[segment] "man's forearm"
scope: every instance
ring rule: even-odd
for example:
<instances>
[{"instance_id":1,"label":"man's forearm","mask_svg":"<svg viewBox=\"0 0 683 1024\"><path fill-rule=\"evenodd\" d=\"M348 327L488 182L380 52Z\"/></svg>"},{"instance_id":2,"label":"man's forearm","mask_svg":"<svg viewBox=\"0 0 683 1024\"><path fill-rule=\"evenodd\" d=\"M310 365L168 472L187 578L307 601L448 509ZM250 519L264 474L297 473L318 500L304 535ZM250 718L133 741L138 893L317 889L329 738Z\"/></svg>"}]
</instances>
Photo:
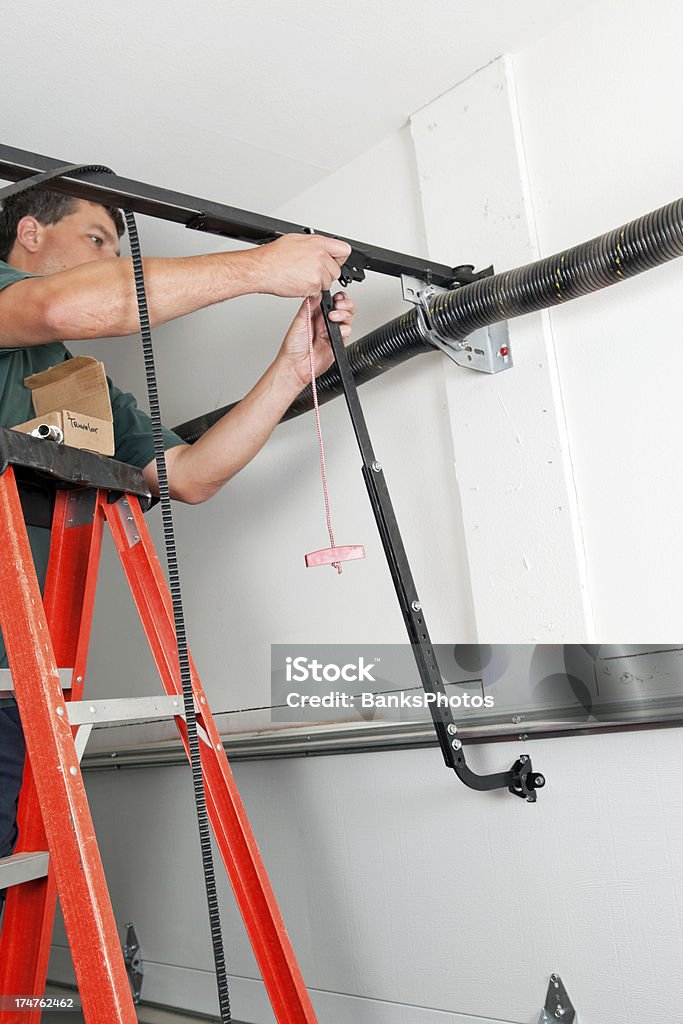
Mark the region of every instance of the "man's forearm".
<instances>
[{"instance_id":1,"label":"man's forearm","mask_svg":"<svg viewBox=\"0 0 683 1024\"><path fill-rule=\"evenodd\" d=\"M40 280L45 292L46 325L49 334L56 338L74 340L131 335L140 329L131 259L112 259L89 263ZM255 252L246 251L212 254L183 258L146 258L143 262L148 304L152 327L233 297L258 291L263 287Z\"/></svg>"},{"instance_id":2,"label":"man's forearm","mask_svg":"<svg viewBox=\"0 0 683 1024\"><path fill-rule=\"evenodd\" d=\"M276 360L242 401L212 427L192 446L172 448L167 454L169 481L172 497L191 504L203 502L214 495L222 486L251 461L264 445L288 408L302 389L302 384L282 360ZM149 468L156 483L156 471L153 464Z\"/></svg>"},{"instance_id":3,"label":"man's forearm","mask_svg":"<svg viewBox=\"0 0 683 1024\"><path fill-rule=\"evenodd\" d=\"M324 236L303 234L285 236L254 249L181 258L147 258L143 262L151 324L160 324L230 298L244 294L265 293L287 297L313 295L327 289L338 276L340 265L350 252L349 244ZM0 347L31 346L59 340L79 340L126 336L139 330L138 314L131 260L111 257L85 261L71 268L21 280L0 291ZM34 265L25 259L10 265L34 273Z\"/></svg>"}]
</instances>

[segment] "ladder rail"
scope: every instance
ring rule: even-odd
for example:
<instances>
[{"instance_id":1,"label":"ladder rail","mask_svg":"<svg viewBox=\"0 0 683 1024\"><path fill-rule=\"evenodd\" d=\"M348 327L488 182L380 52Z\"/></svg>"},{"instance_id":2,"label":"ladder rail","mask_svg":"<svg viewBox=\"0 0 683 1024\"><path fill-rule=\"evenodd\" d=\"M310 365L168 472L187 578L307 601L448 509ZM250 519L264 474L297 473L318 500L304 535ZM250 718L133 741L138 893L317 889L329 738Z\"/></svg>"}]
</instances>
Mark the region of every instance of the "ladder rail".
<instances>
[{"instance_id":1,"label":"ladder rail","mask_svg":"<svg viewBox=\"0 0 683 1024\"><path fill-rule=\"evenodd\" d=\"M49 878L28 883L15 894L10 890L12 913L3 926L3 989L6 994L33 995L45 990L39 979L46 971L54 909L54 886L58 890L87 1024L136 1024L137 1019L120 948L116 924L66 710L49 625L40 592L12 467L0 476L0 618L26 741L30 783L24 808L34 829L41 818L50 855ZM52 575L57 593L61 580L68 593L68 559ZM29 949L34 950L33 977L27 980L35 987L24 990ZM25 1024L25 1012L3 1014L8 1024ZM69 635L77 638L86 635L79 626L71 625ZM52 534L58 539L66 533L57 521ZM39 944L18 946L22 939Z\"/></svg>"},{"instance_id":2,"label":"ladder rail","mask_svg":"<svg viewBox=\"0 0 683 1024\"><path fill-rule=\"evenodd\" d=\"M76 726L70 725L66 701L81 701L104 525L108 524L166 695L182 698L171 596L137 497L86 488L57 494L45 596L41 599L12 467L0 476L0 617L27 744L27 759L20 801L20 853L49 849L48 875L10 888L0 940L0 992L34 996L44 992L57 893L61 902L85 1018L88 1024L135 1024L137 1019L74 741ZM278 1024L316 1024L315 1014L271 885L193 661L190 657L208 814ZM0 1013L6 1024L38 1024L41 1010ZM63 693L57 665L73 666L72 688L68 696ZM182 709L175 720L188 757L190 749Z\"/></svg>"}]
</instances>

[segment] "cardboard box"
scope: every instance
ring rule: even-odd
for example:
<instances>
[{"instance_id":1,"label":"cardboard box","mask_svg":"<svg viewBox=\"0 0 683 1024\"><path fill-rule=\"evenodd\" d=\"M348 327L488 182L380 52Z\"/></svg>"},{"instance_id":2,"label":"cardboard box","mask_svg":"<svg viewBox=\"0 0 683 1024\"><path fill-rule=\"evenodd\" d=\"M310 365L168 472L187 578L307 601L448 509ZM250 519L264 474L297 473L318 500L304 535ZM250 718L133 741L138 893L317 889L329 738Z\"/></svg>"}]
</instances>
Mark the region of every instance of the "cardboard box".
<instances>
[{"instance_id":1,"label":"cardboard box","mask_svg":"<svg viewBox=\"0 0 683 1024\"><path fill-rule=\"evenodd\" d=\"M115 450L112 411L104 365L90 356L79 356L65 361L42 372L26 378L24 383L31 391L36 418L16 426L12 429L29 433L43 423L56 425L64 432L64 444L106 455L112 456Z\"/></svg>"}]
</instances>

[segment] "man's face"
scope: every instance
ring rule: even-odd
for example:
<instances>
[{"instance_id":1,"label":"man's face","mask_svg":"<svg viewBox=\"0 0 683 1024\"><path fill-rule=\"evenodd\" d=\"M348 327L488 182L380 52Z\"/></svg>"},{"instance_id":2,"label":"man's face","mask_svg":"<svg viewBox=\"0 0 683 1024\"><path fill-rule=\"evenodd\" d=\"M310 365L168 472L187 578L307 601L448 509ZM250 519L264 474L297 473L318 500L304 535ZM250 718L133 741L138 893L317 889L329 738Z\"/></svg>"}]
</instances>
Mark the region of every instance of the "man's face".
<instances>
[{"instance_id":1,"label":"man's face","mask_svg":"<svg viewBox=\"0 0 683 1024\"><path fill-rule=\"evenodd\" d=\"M33 272L44 275L70 269L85 263L120 255L119 241L115 224L104 206L79 199L76 209L55 224L38 226L36 233L36 251L32 254Z\"/></svg>"}]
</instances>

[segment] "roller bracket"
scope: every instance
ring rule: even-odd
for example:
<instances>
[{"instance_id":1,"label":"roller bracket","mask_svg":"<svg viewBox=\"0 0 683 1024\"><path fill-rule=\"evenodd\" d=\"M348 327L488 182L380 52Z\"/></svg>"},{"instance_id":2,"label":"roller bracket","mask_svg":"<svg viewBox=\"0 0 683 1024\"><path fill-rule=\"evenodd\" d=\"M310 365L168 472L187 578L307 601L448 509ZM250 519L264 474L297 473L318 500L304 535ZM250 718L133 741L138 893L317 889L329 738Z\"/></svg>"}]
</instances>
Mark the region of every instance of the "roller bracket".
<instances>
[{"instance_id":1,"label":"roller bracket","mask_svg":"<svg viewBox=\"0 0 683 1024\"><path fill-rule=\"evenodd\" d=\"M545 777L539 772L533 770L531 758L524 753L513 765L510 774L508 786L508 791L530 803L536 802L536 790L544 787L546 783Z\"/></svg>"},{"instance_id":2,"label":"roller bracket","mask_svg":"<svg viewBox=\"0 0 683 1024\"><path fill-rule=\"evenodd\" d=\"M513 364L509 336L508 324L504 321L482 328L465 338L454 341L441 336L433 325L430 307L435 298L450 290L409 275L401 275L403 298L417 306L419 327L425 339L441 350L453 361L462 367L492 374L511 368ZM480 276L486 276L493 268L487 268ZM461 271L468 268L456 268Z\"/></svg>"}]
</instances>

